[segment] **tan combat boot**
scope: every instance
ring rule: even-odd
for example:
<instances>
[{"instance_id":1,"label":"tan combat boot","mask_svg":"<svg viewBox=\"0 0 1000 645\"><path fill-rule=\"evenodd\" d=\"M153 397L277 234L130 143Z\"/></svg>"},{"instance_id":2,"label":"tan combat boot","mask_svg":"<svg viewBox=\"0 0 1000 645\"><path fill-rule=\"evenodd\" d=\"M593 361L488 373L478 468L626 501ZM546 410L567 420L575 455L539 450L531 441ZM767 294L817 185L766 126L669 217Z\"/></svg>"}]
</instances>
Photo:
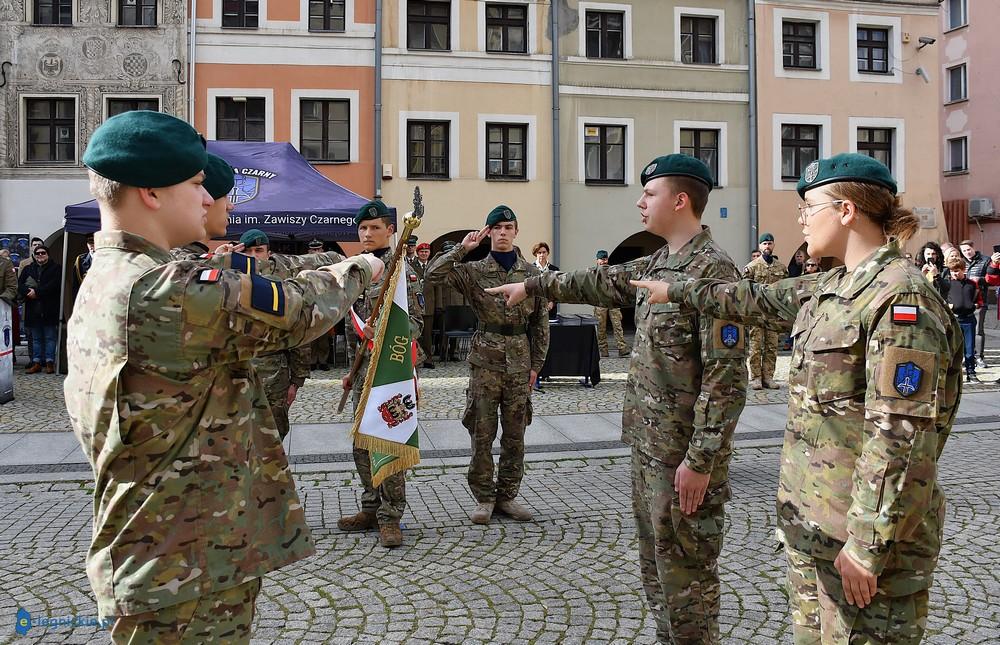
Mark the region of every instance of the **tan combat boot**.
<instances>
[{"instance_id":1,"label":"tan combat boot","mask_svg":"<svg viewBox=\"0 0 1000 645\"><path fill-rule=\"evenodd\" d=\"M476 524L487 525L491 519L494 507L494 502L481 502L470 515L471 521Z\"/></svg>"},{"instance_id":2,"label":"tan combat boot","mask_svg":"<svg viewBox=\"0 0 1000 645\"><path fill-rule=\"evenodd\" d=\"M496 501L496 510L518 521L532 521L532 515L530 511L513 500Z\"/></svg>"},{"instance_id":3,"label":"tan combat boot","mask_svg":"<svg viewBox=\"0 0 1000 645\"><path fill-rule=\"evenodd\" d=\"M772 381L768 380L762 380L762 384L765 389L780 389L780 387Z\"/></svg>"},{"instance_id":4,"label":"tan combat boot","mask_svg":"<svg viewBox=\"0 0 1000 645\"><path fill-rule=\"evenodd\" d=\"M380 543L382 547L387 548L399 547L402 543L402 537L400 525L398 521L394 521L383 524L379 526L380 536Z\"/></svg>"},{"instance_id":5,"label":"tan combat boot","mask_svg":"<svg viewBox=\"0 0 1000 645\"><path fill-rule=\"evenodd\" d=\"M364 531L378 528L378 521L374 512L361 511L354 515L341 517L337 523L338 528L343 531L350 532Z\"/></svg>"},{"instance_id":6,"label":"tan combat boot","mask_svg":"<svg viewBox=\"0 0 1000 645\"><path fill-rule=\"evenodd\" d=\"M759 390L764 389L763 382L759 379L753 379L750 384L751 389L755 390Z\"/></svg>"}]
</instances>

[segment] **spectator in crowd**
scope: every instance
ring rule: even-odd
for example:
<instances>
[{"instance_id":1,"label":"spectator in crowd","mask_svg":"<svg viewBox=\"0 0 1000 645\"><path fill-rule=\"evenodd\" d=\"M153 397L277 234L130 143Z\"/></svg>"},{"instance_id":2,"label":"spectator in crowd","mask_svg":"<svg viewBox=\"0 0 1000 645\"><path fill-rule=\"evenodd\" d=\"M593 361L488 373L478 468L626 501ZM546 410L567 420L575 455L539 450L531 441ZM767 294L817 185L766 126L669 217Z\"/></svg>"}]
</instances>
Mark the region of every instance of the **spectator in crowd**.
<instances>
[{"instance_id":1,"label":"spectator in crowd","mask_svg":"<svg viewBox=\"0 0 1000 645\"><path fill-rule=\"evenodd\" d=\"M976 249L972 240L967 239L960 242L959 247L961 253L966 264L966 271L968 279L974 281L981 292L983 305L976 311L978 344L976 360L976 367L983 370L988 367L985 361L985 319L988 306L986 295L987 284L985 279L986 273L990 260Z\"/></svg>"},{"instance_id":2,"label":"spectator in crowd","mask_svg":"<svg viewBox=\"0 0 1000 645\"><path fill-rule=\"evenodd\" d=\"M762 255L760 249L752 249L750 256L750 260L747 265L743 268L744 273L751 263Z\"/></svg>"},{"instance_id":3,"label":"spectator in crowd","mask_svg":"<svg viewBox=\"0 0 1000 645\"><path fill-rule=\"evenodd\" d=\"M985 280L988 286L1000 287L1000 252L994 252L990 259L990 262L986 271ZM998 312L998 319L1000 319L1000 312Z\"/></svg>"},{"instance_id":4,"label":"spectator in crowd","mask_svg":"<svg viewBox=\"0 0 1000 645\"><path fill-rule=\"evenodd\" d=\"M951 273L948 296L946 300L957 318L963 334L965 345L964 362L966 373L966 382L979 382L976 373L975 335L977 322L975 313L983 307L983 294L977 282L967 277L967 270L966 263L962 258L950 257L948 263L948 267Z\"/></svg>"},{"instance_id":5,"label":"spectator in crowd","mask_svg":"<svg viewBox=\"0 0 1000 645\"><path fill-rule=\"evenodd\" d=\"M948 274L944 262L944 254L941 247L933 242L928 242L918 251L916 264L927 280L933 284L943 298L947 300L948 296Z\"/></svg>"},{"instance_id":6,"label":"spectator in crowd","mask_svg":"<svg viewBox=\"0 0 1000 645\"><path fill-rule=\"evenodd\" d=\"M545 242L537 242L532 248L532 253L535 258L534 266L541 271L559 271L559 267L549 262L549 257L551 252L549 245Z\"/></svg>"},{"instance_id":7,"label":"spectator in crowd","mask_svg":"<svg viewBox=\"0 0 1000 645\"><path fill-rule=\"evenodd\" d=\"M32 374L42 370L43 362L47 373L54 373L54 367L59 318L61 282L61 267L49 258L49 249L42 244L32 250L33 263L28 265L22 270L18 280L18 291L25 303L24 322L31 335L31 361L26 372Z\"/></svg>"},{"instance_id":8,"label":"spectator in crowd","mask_svg":"<svg viewBox=\"0 0 1000 645\"><path fill-rule=\"evenodd\" d=\"M28 257L22 259L18 267L18 271L22 270L34 262L33 253L36 248L44 244L44 239L37 237L32 237L30 241L30 251Z\"/></svg>"},{"instance_id":9,"label":"spectator in crowd","mask_svg":"<svg viewBox=\"0 0 1000 645\"><path fill-rule=\"evenodd\" d=\"M89 270L92 262L92 255L94 251L94 234L89 234L86 238L87 252L77 256L74 262L73 277L73 290L74 298L80 287L84 278Z\"/></svg>"},{"instance_id":10,"label":"spectator in crowd","mask_svg":"<svg viewBox=\"0 0 1000 645\"><path fill-rule=\"evenodd\" d=\"M804 271L804 266L808 256L804 249L799 249L794 254L788 265L788 277L799 277Z\"/></svg>"},{"instance_id":11,"label":"spectator in crowd","mask_svg":"<svg viewBox=\"0 0 1000 645\"><path fill-rule=\"evenodd\" d=\"M803 275L806 275L818 273L820 271L820 267L819 260L814 258L808 258L804 264Z\"/></svg>"},{"instance_id":12,"label":"spectator in crowd","mask_svg":"<svg viewBox=\"0 0 1000 645\"><path fill-rule=\"evenodd\" d=\"M18 301L17 286L17 282L19 258L15 255L11 256L9 249L0 249L0 258L6 258L11 265L9 273L3 272L7 279L12 281L9 284L13 286L13 293L7 301L11 305L11 310L12 322L11 320L12 334L11 344L14 348L19 345L20 337L20 305ZM12 352L12 363L17 364L16 352ZM0 293L4 293L10 286L0 287ZM7 284L4 279L0 279L0 284ZM2 265L2 259L0 259L0 265Z\"/></svg>"}]
</instances>

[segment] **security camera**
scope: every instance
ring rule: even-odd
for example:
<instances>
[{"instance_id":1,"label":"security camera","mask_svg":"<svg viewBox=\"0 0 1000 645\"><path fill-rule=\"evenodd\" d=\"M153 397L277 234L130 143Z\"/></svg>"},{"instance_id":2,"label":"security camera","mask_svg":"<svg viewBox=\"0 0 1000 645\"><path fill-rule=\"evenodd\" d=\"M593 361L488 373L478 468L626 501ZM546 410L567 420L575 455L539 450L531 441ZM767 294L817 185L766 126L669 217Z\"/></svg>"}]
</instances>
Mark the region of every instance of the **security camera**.
<instances>
[{"instance_id":1,"label":"security camera","mask_svg":"<svg viewBox=\"0 0 1000 645\"><path fill-rule=\"evenodd\" d=\"M919 50L928 45L932 45L936 42L936 38L927 36L920 36L918 39L919 45L916 50Z\"/></svg>"}]
</instances>

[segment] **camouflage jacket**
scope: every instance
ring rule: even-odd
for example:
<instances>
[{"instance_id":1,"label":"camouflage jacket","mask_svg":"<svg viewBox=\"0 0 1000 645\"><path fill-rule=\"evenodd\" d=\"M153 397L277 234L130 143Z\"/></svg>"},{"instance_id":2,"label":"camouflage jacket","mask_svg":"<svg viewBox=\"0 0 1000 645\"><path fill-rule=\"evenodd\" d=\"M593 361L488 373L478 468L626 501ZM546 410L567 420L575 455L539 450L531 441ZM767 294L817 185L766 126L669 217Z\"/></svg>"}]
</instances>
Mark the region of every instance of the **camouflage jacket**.
<instances>
[{"instance_id":1,"label":"camouflage jacket","mask_svg":"<svg viewBox=\"0 0 1000 645\"><path fill-rule=\"evenodd\" d=\"M963 341L959 326L938 294L892 240L848 273L844 267L815 275L791 278L766 286L744 280L733 285L704 280L670 285L670 298L710 313L777 330L791 326L794 343L789 381L789 408L778 495L778 537L793 549L832 561L842 549L876 575L892 571L896 574L879 580L879 586L909 593L927 587L939 551L945 500L936 480L937 462L951 429L960 401Z\"/></svg>"},{"instance_id":2,"label":"camouflage jacket","mask_svg":"<svg viewBox=\"0 0 1000 645\"><path fill-rule=\"evenodd\" d=\"M67 350L70 368L64 387L68 415L95 475L93 536L86 567L102 617L150 612L237 585L314 553L314 546L268 403L248 361L256 355L308 342L330 329L371 279L370 268L364 260L349 260L330 271L311 271L279 284L256 275L253 259L239 254L224 255L231 269L214 269L189 261L172 262L169 253L130 233L98 232L90 279L83 281L68 328Z\"/></svg>"},{"instance_id":3,"label":"camouflage jacket","mask_svg":"<svg viewBox=\"0 0 1000 645\"><path fill-rule=\"evenodd\" d=\"M18 285L17 274L15 273L14 266L10 259L0 255L0 298L9 304L13 305L17 297L18 291Z\"/></svg>"},{"instance_id":4,"label":"camouflage jacket","mask_svg":"<svg viewBox=\"0 0 1000 645\"><path fill-rule=\"evenodd\" d=\"M467 252L461 244L441 255L428 266L425 276L427 280L446 289L450 287L462 293L475 312L481 328L473 335L469 357L470 364L510 374L524 374L526 379L529 371L541 371L549 345L549 333L546 301L540 294L527 299L511 308L507 306L503 296L487 294L485 289L522 281L538 274L538 270L519 255L511 270L507 271L490 255L476 262L461 263ZM508 335L482 330L482 325L506 325L524 325L527 333Z\"/></svg>"},{"instance_id":5,"label":"camouflage jacket","mask_svg":"<svg viewBox=\"0 0 1000 645\"><path fill-rule=\"evenodd\" d=\"M788 277L788 271L786 266L778 260L776 255L772 257L772 262L769 264L761 257L756 258L747 265L743 272L743 277L761 284L771 284Z\"/></svg>"},{"instance_id":6,"label":"camouflage jacket","mask_svg":"<svg viewBox=\"0 0 1000 645\"><path fill-rule=\"evenodd\" d=\"M171 249L170 254L173 260L208 260L215 256L206 245L199 241L195 241L180 247Z\"/></svg>"},{"instance_id":7,"label":"camouflage jacket","mask_svg":"<svg viewBox=\"0 0 1000 645\"><path fill-rule=\"evenodd\" d=\"M621 265L595 267L570 273L547 272L527 282L528 293L541 293L558 302L585 303L610 308L635 306L636 335L631 358L623 411L623 440L648 455L673 466L683 462L698 473L711 474L709 494L723 500L728 498L728 469L736 424L744 406L747 382L744 331L740 325L701 314L687 305L648 303L646 289L638 293L628 280L657 280L672 281L706 277L736 280L739 272L730 258L714 241L707 226L673 255L665 245L652 255Z\"/></svg>"},{"instance_id":8,"label":"camouflage jacket","mask_svg":"<svg viewBox=\"0 0 1000 645\"><path fill-rule=\"evenodd\" d=\"M301 387L310 374L311 355L309 343L294 348L258 356L250 362L261 379L266 391L272 396L285 396L290 385ZM274 280L286 280L296 277L300 272L338 263L344 260L343 256L335 252L327 252L317 254L295 255L271 254L267 261L255 264L261 275Z\"/></svg>"},{"instance_id":9,"label":"camouflage jacket","mask_svg":"<svg viewBox=\"0 0 1000 645\"><path fill-rule=\"evenodd\" d=\"M423 309L424 303L419 280L414 272L404 263L403 272L400 278L406 280L408 299L411 340L420 338L423 326ZM386 267L381 278L367 287L353 304L354 311L363 321L367 321L377 301L384 280L391 276L395 266L391 249L382 257L386 262ZM348 321L346 329L349 360L354 362L359 340L353 324ZM352 389L356 392L360 392L367 372L367 361L366 359L352 384ZM393 294L387 293L383 306L391 303ZM418 365L424 361L421 355L418 359Z\"/></svg>"}]
</instances>

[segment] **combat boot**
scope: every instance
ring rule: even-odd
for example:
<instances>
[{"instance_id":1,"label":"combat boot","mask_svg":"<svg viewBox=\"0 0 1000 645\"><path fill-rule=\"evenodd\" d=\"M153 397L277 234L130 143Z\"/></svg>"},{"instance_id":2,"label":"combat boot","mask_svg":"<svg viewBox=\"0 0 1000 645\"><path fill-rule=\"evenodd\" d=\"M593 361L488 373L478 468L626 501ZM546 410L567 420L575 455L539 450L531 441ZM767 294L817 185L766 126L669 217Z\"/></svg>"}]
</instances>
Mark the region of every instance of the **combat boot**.
<instances>
[{"instance_id":1,"label":"combat boot","mask_svg":"<svg viewBox=\"0 0 1000 645\"><path fill-rule=\"evenodd\" d=\"M762 380L762 384L763 388L768 389L780 389L780 387L773 382L769 380Z\"/></svg>"},{"instance_id":2,"label":"combat boot","mask_svg":"<svg viewBox=\"0 0 1000 645\"><path fill-rule=\"evenodd\" d=\"M487 525L491 519L494 507L494 502L481 502L470 515L471 521L476 524Z\"/></svg>"},{"instance_id":3,"label":"combat boot","mask_svg":"<svg viewBox=\"0 0 1000 645\"><path fill-rule=\"evenodd\" d=\"M609 357L609 350L604 349L606 350L600 350L600 356L603 357Z\"/></svg>"},{"instance_id":4,"label":"combat boot","mask_svg":"<svg viewBox=\"0 0 1000 645\"><path fill-rule=\"evenodd\" d=\"M343 531L350 532L364 531L378 528L379 526L376 516L374 512L361 511L354 515L341 517L337 523L338 528Z\"/></svg>"},{"instance_id":5,"label":"combat boot","mask_svg":"<svg viewBox=\"0 0 1000 645\"><path fill-rule=\"evenodd\" d=\"M402 545L402 537L400 525L398 521L395 521L379 525L380 539L381 546L385 548L394 548Z\"/></svg>"},{"instance_id":6,"label":"combat boot","mask_svg":"<svg viewBox=\"0 0 1000 645\"><path fill-rule=\"evenodd\" d=\"M631 349L627 348L623 348L625 349L619 349L619 358L626 358L630 357L631 351Z\"/></svg>"},{"instance_id":7,"label":"combat boot","mask_svg":"<svg viewBox=\"0 0 1000 645\"><path fill-rule=\"evenodd\" d=\"M750 385L753 390L759 390L764 389L763 382L759 379L756 379L752 380Z\"/></svg>"},{"instance_id":8,"label":"combat boot","mask_svg":"<svg viewBox=\"0 0 1000 645\"><path fill-rule=\"evenodd\" d=\"M518 521L532 521L532 515L530 511L513 500L496 501L496 510Z\"/></svg>"}]
</instances>

